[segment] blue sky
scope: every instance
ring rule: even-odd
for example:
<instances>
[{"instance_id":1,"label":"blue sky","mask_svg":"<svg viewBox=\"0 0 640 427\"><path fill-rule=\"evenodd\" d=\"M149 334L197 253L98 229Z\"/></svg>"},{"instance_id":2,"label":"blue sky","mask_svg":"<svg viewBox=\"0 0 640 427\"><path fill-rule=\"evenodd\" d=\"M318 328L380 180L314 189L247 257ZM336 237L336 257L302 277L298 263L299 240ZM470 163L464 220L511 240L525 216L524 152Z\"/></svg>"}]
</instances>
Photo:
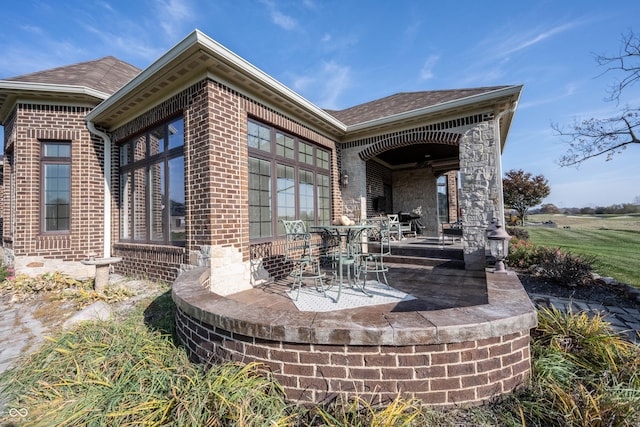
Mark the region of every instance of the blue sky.
<instances>
[{"instance_id":1,"label":"blue sky","mask_svg":"<svg viewBox=\"0 0 640 427\"><path fill-rule=\"evenodd\" d=\"M547 177L553 192L544 202L562 207L606 205L631 202L640 195L640 147L633 147L607 163L604 158L587 161L579 168L560 168L556 161L566 149L562 138L555 136L550 124L570 125L577 119L605 117L625 104L640 105L640 84L629 88L619 105L606 101L607 91L617 75L603 72L593 59L596 54L615 54L620 50L622 35L633 28L640 14L640 4L637 0L603 1L474 1L290 0L106 0L36 1L24 0L3 5L3 24L0 28L0 79L112 55L144 69L194 29L197 28L322 108L342 109L399 92L520 84L524 89L503 156L503 170L520 169Z\"/></svg>"}]
</instances>

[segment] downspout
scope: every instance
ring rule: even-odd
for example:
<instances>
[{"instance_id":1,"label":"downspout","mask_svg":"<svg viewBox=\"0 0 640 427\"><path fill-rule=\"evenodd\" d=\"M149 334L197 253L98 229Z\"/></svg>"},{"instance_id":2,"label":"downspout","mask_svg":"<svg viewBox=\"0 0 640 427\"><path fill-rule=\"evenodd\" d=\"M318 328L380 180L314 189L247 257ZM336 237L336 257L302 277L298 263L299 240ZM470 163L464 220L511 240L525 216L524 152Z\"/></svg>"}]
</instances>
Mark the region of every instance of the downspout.
<instances>
[{"instance_id":1,"label":"downspout","mask_svg":"<svg viewBox=\"0 0 640 427\"><path fill-rule=\"evenodd\" d=\"M105 258L111 257L111 187L110 183L111 165L111 139L106 133L101 131L96 128L93 122L86 120L87 126L90 132L98 136L103 139L104 163L103 173L104 189L104 194L103 231L104 235L103 256Z\"/></svg>"},{"instance_id":2,"label":"downspout","mask_svg":"<svg viewBox=\"0 0 640 427\"><path fill-rule=\"evenodd\" d=\"M505 218L504 213L504 198L503 194L502 167L502 148L500 142L500 121L503 116L509 113L515 113L517 106L517 101L514 101L509 109L503 111L498 114L495 119L495 124L496 152L496 168L497 178L496 183L498 195L498 216L497 220L504 225ZM490 217L488 221L492 221Z\"/></svg>"}]
</instances>

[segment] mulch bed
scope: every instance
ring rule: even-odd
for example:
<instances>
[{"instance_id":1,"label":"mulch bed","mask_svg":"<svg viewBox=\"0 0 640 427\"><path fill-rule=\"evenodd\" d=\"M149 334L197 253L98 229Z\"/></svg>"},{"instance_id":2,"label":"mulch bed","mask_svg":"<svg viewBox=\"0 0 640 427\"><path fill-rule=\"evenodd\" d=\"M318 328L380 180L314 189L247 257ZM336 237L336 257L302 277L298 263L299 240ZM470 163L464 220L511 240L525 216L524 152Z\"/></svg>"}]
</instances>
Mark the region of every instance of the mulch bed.
<instances>
[{"instance_id":1,"label":"mulch bed","mask_svg":"<svg viewBox=\"0 0 640 427\"><path fill-rule=\"evenodd\" d=\"M528 294L538 294L571 299L590 301L607 305L628 308L635 308L640 309L640 305L635 296L630 296L627 292L627 285L619 284L608 284L595 281L588 285L584 285L572 287L559 284L543 277L537 276L524 272L517 272L518 276Z\"/></svg>"}]
</instances>

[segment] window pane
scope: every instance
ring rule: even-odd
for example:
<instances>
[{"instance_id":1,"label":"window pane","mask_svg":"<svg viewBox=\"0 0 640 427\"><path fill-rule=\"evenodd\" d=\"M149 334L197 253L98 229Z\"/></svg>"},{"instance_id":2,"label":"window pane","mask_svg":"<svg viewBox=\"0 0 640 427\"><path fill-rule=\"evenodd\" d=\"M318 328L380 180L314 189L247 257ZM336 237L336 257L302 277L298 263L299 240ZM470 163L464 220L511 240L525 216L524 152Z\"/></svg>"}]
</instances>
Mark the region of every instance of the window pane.
<instances>
[{"instance_id":1,"label":"window pane","mask_svg":"<svg viewBox=\"0 0 640 427\"><path fill-rule=\"evenodd\" d=\"M134 161L137 161L145 159L147 155L147 146L146 141L147 139L146 134L139 137L133 141L133 151Z\"/></svg>"},{"instance_id":2,"label":"window pane","mask_svg":"<svg viewBox=\"0 0 640 427\"><path fill-rule=\"evenodd\" d=\"M43 188L44 202L43 206L44 212L44 232L57 231L69 231L70 203L70 164L44 164L44 190Z\"/></svg>"},{"instance_id":3,"label":"window pane","mask_svg":"<svg viewBox=\"0 0 640 427\"><path fill-rule=\"evenodd\" d=\"M120 189L121 199L120 234L122 239L131 239L131 229L132 207L131 200L132 196L131 187L131 173L121 174Z\"/></svg>"},{"instance_id":4,"label":"window pane","mask_svg":"<svg viewBox=\"0 0 640 427\"><path fill-rule=\"evenodd\" d=\"M290 159L294 159L295 152L294 151L294 138L290 137L279 132L276 132L276 154Z\"/></svg>"},{"instance_id":5,"label":"window pane","mask_svg":"<svg viewBox=\"0 0 640 427\"><path fill-rule=\"evenodd\" d=\"M149 155L152 156L156 154L164 152L165 146L164 136L165 132L165 127L166 126L162 125L150 131L148 135L149 147Z\"/></svg>"},{"instance_id":6,"label":"window pane","mask_svg":"<svg viewBox=\"0 0 640 427\"><path fill-rule=\"evenodd\" d=\"M135 169L133 176L134 179L133 184L133 210L134 214L133 218L134 240L146 240L146 228L147 224L146 217L147 213L146 208L146 172L145 168Z\"/></svg>"},{"instance_id":7,"label":"window pane","mask_svg":"<svg viewBox=\"0 0 640 427\"><path fill-rule=\"evenodd\" d=\"M270 128L250 121L248 123L248 146L251 148L256 148L267 152L271 152L270 133Z\"/></svg>"},{"instance_id":8,"label":"window pane","mask_svg":"<svg viewBox=\"0 0 640 427\"><path fill-rule=\"evenodd\" d=\"M185 205L184 165L184 157L180 156L169 160L168 166L169 168L169 195L170 233L170 240L173 242L186 242Z\"/></svg>"},{"instance_id":9,"label":"window pane","mask_svg":"<svg viewBox=\"0 0 640 427\"><path fill-rule=\"evenodd\" d=\"M329 176L325 175L317 175L318 197L318 225L329 225L331 221L330 220L331 215L330 208L330 193Z\"/></svg>"},{"instance_id":10,"label":"window pane","mask_svg":"<svg viewBox=\"0 0 640 427\"><path fill-rule=\"evenodd\" d=\"M314 178L313 172L301 170L299 173L299 192L300 196L299 219L305 221L308 227L314 224L315 216Z\"/></svg>"},{"instance_id":11,"label":"window pane","mask_svg":"<svg viewBox=\"0 0 640 427\"><path fill-rule=\"evenodd\" d=\"M149 173L150 205L149 209L150 213L150 236L151 240L158 240L163 241L165 237L164 231L165 227L164 213L165 203L164 205L165 182L164 161L163 162L152 164L149 169Z\"/></svg>"},{"instance_id":12,"label":"window pane","mask_svg":"<svg viewBox=\"0 0 640 427\"><path fill-rule=\"evenodd\" d=\"M169 150L173 148L179 147L184 145L184 120L182 117L168 124L168 138L169 142L168 147Z\"/></svg>"},{"instance_id":13,"label":"window pane","mask_svg":"<svg viewBox=\"0 0 640 427\"><path fill-rule=\"evenodd\" d=\"M307 164L312 165L314 164L313 151L313 146L309 144L300 141L299 146L299 161Z\"/></svg>"},{"instance_id":14,"label":"window pane","mask_svg":"<svg viewBox=\"0 0 640 427\"><path fill-rule=\"evenodd\" d=\"M280 220L289 220L296 219L296 207L295 202L296 190L295 171L294 167L278 164L277 168L277 213L278 227L281 228Z\"/></svg>"},{"instance_id":15,"label":"window pane","mask_svg":"<svg viewBox=\"0 0 640 427\"><path fill-rule=\"evenodd\" d=\"M249 175L248 179L249 189L249 206L250 238L258 238L271 237L272 233L271 230L272 219L271 208L271 183L270 162L261 159L249 158Z\"/></svg>"},{"instance_id":16,"label":"window pane","mask_svg":"<svg viewBox=\"0 0 640 427\"><path fill-rule=\"evenodd\" d=\"M317 154L317 166L320 168L329 170L330 166L330 162L329 161L330 157L329 152L322 150L318 149L316 150Z\"/></svg>"},{"instance_id":17,"label":"window pane","mask_svg":"<svg viewBox=\"0 0 640 427\"><path fill-rule=\"evenodd\" d=\"M448 190L447 187L447 175L442 175L437 180L437 194L438 214L439 222L442 223L449 222Z\"/></svg>"},{"instance_id":18,"label":"window pane","mask_svg":"<svg viewBox=\"0 0 640 427\"><path fill-rule=\"evenodd\" d=\"M127 143L123 145L122 144L119 148L120 156L120 166L124 166L130 163L130 149L131 143Z\"/></svg>"},{"instance_id":19,"label":"window pane","mask_svg":"<svg viewBox=\"0 0 640 427\"><path fill-rule=\"evenodd\" d=\"M69 158L71 153L70 152L71 146L70 148L70 143L66 142L45 142L44 145L44 157L48 157Z\"/></svg>"}]
</instances>

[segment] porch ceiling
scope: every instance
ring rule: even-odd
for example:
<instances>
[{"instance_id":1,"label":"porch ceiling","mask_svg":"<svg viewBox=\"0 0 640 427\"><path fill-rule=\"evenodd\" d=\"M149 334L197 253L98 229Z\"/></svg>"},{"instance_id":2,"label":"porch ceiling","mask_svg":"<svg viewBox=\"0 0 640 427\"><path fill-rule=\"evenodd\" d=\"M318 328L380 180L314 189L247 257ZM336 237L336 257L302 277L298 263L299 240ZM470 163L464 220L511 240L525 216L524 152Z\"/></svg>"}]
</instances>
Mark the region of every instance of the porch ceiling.
<instances>
[{"instance_id":1,"label":"porch ceiling","mask_svg":"<svg viewBox=\"0 0 640 427\"><path fill-rule=\"evenodd\" d=\"M392 149L378 155L377 159L381 161L387 166L392 169L396 169L416 167L421 167L440 163L444 161L452 161L457 164L459 151L458 146L442 144L424 143Z\"/></svg>"}]
</instances>

